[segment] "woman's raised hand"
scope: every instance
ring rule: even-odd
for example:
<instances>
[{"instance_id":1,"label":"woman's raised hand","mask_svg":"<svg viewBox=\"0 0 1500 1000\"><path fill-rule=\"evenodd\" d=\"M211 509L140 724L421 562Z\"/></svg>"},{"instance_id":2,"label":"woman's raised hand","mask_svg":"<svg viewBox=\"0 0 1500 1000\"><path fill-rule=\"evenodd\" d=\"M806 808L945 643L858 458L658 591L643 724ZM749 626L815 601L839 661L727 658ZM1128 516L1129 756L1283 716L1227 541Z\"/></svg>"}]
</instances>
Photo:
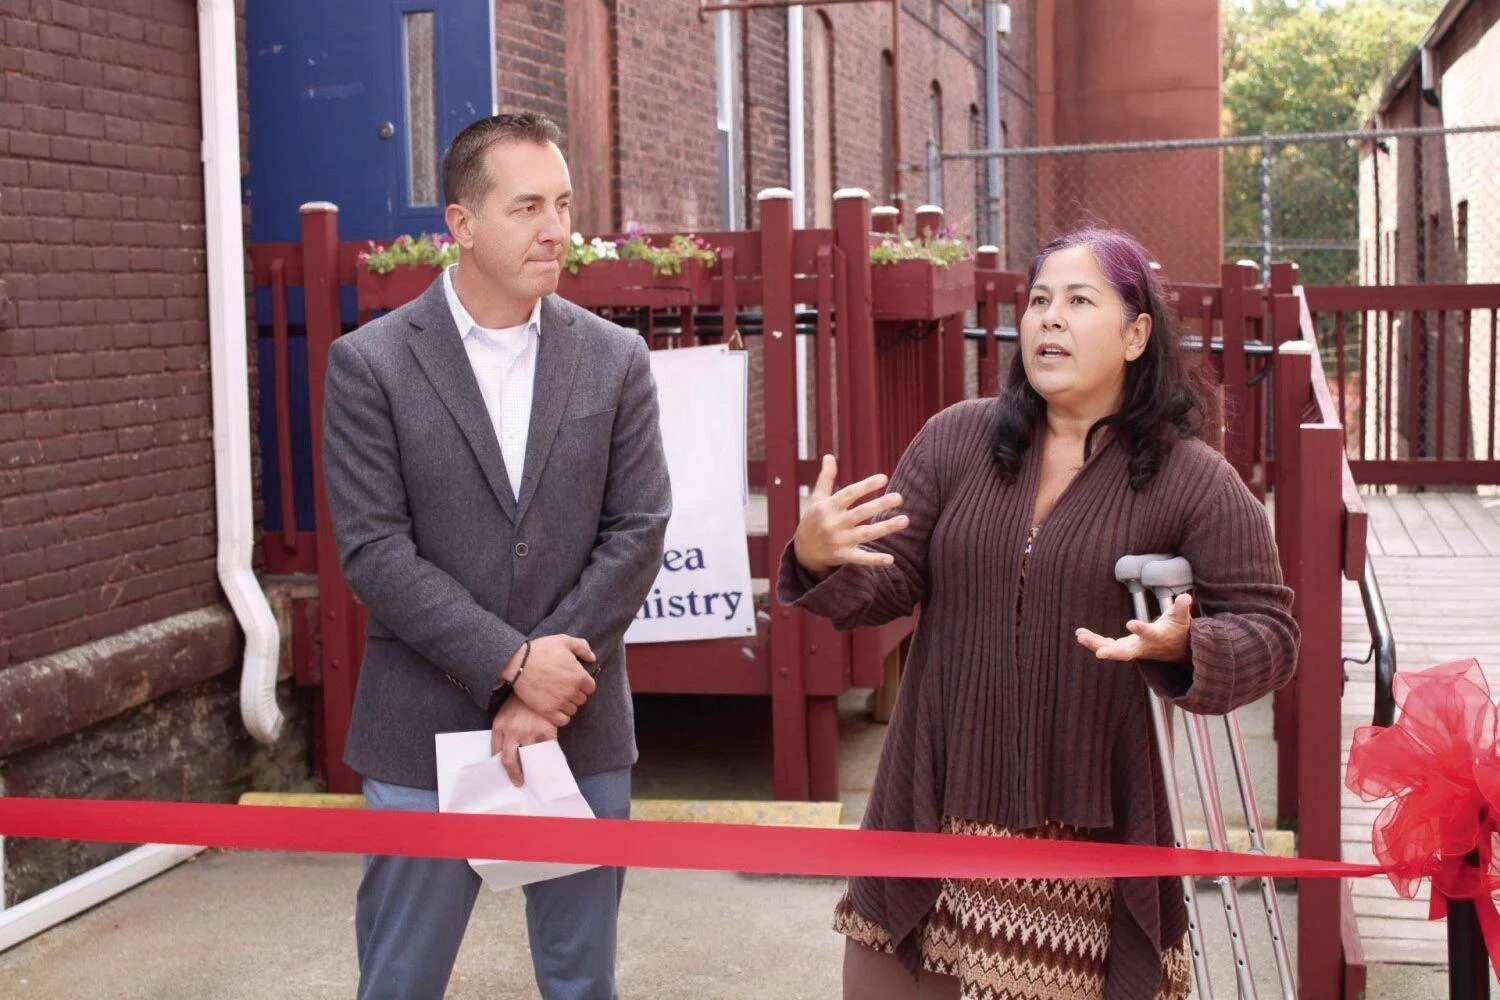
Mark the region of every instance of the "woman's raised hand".
<instances>
[{"instance_id":1,"label":"woman's raised hand","mask_svg":"<svg viewBox=\"0 0 1500 1000\"><path fill-rule=\"evenodd\" d=\"M811 574L820 577L845 564L880 566L895 562L891 555L867 550L865 545L903 530L909 523L905 514L872 524L880 515L900 507L903 498L892 492L860 503L863 498L885 488L888 476L878 474L834 492L838 464L832 455L823 457L822 469L810 497L811 502L801 517L794 542L794 553L799 563Z\"/></svg>"}]
</instances>

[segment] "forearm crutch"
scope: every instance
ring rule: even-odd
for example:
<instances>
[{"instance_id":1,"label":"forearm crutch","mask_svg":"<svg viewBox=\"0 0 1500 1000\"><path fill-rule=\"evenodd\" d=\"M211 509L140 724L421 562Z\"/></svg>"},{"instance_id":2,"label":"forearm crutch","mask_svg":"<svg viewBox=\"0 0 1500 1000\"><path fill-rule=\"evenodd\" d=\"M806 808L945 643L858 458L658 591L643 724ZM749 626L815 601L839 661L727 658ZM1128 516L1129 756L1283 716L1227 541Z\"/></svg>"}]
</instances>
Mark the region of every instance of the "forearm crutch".
<instances>
[{"instance_id":1,"label":"forearm crutch","mask_svg":"<svg viewBox=\"0 0 1500 1000\"><path fill-rule=\"evenodd\" d=\"M1215 850L1227 849L1226 827L1221 799L1218 795L1212 748L1207 719L1194 713L1184 713L1211 843ZM1234 712L1222 716L1246 823L1251 853L1266 854L1262 825L1238 721ZM1141 584L1155 593L1163 615L1168 611L1177 595L1190 591L1193 580L1191 567L1185 559L1178 557L1150 562L1141 567ZM1260 883L1263 905L1283 996L1291 1000L1297 996L1295 977L1286 943L1273 880L1262 876ZM1242 958L1243 932L1233 890L1233 879L1220 879L1221 891L1225 891L1231 932L1239 946L1235 955L1237 966L1244 961L1240 984L1243 992L1249 972L1248 963Z\"/></svg>"},{"instance_id":2,"label":"forearm crutch","mask_svg":"<svg viewBox=\"0 0 1500 1000\"><path fill-rule=\"evenodd\" d=\"M1149 686L1147 692L1157 750L1165 787L1174 847L1182 849L1188 847L1174 760L1172 728L1166 704ZM1200 1000L1209 1000L1213 996L1204 946L1202 927L1197 904L1196 888L1192 877L1184 875L1181 879L1182 895L1187 915L1189 942L1197 994ZM1122 557L1116 562L1115 573L1118 581L1126 585L1131 594L1137 620L1150 621L1140 573L1144 565L1169 557L1152 554Z\"/></svg>"}]
</instances>

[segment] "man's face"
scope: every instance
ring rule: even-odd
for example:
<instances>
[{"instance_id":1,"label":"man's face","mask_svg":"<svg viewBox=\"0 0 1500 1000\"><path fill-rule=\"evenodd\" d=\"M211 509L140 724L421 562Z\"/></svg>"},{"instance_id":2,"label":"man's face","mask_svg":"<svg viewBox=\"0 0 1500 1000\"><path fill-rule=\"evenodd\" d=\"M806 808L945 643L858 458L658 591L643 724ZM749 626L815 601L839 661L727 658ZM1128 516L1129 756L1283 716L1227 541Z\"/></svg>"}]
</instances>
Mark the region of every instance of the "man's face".
<instances>
[{"instance_id":1,"label":"man's face","mask_svg":"<svg viewBox=\"0 0 1500 1000\"><path fill-rule=\"evenodd\" d=\"M555 291L571 231L570 206L572 194L569 170L561 152L553 143L540 144L528 141L508 141L496 144L487 151L484 162L491 187L477 206L449 206L448 219L454 238L460 244L462 267L474 267L491 289L508 299L526 304Z\"/></svg>"}]
</instances>

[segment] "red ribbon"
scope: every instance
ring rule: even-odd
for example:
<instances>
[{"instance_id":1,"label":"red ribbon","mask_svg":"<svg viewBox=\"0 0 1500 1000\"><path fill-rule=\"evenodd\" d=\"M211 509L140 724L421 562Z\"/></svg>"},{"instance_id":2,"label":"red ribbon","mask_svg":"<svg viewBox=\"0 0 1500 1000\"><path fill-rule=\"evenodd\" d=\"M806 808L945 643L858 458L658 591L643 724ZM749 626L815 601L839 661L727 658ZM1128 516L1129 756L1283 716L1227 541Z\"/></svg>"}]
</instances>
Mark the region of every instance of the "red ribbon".
<instances>
[{"instance_id":1,"label":"red ribbon","mask_svg":"<svg viewBox=\"0 0 1500 1000\"><path fill-rule=\"evenodd\" d=\"M1496 911L1495 894L1500 891L1500 869L1495 858L1496 816L1500 814L1500 716L1478 662L1470 658L1396 676L1392 690L1401 713L1392 728L1362 727L1354 735L1345 785L1366 801L1394 797L1375 820L1373 850L1400 895L1414 899L1424 879L1432 879L1430 919L1444 919L1449 900L1472 900L1492 965L1500 975L1500 912Z\"/></svg>"},{"instance_id":2,"label":"red ribbon","mask_svg":"<svg viewBox=\"0 0 1500 1000\"><path fill-rule=\"evenodd\" d=\"M168 843L221 848L458 858L504 858L508 860L791 875L938 878L1071 878L1201 876L1308 878L1363 877L1380 873L1380 867L1330 861L1132 845L941 834L725 824L396 812L392 811L65 799L0 798L0 835L131 843Z\"/></svg>"}]
</instances>

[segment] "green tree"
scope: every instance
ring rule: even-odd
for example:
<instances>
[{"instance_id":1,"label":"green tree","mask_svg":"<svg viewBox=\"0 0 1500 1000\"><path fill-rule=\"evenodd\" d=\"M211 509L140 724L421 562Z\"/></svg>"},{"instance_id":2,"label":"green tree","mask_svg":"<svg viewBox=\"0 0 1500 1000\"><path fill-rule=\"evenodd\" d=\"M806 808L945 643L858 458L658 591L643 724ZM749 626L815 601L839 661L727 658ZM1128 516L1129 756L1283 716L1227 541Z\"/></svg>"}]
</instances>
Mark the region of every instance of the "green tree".
<instances>
[{"instance_id":1,"label":"green tree","mask_svg":"<svg viewBox=\"0 0 1500 1000\"><path fill-rule=\"evenodd\" d=\"M1442 5L1442 0L1232 0L1225 6L1223 99L1226 135L1354 130L1366 122L1382 89L1405 60ZM1308 282L1346 282L1357 274L1358 150L1343 142L1275 144L1271 170L1273 250L1276 256L1299 259ZM1257 146L1227 150L1224 160L1224 227L1227 257L1259 256L1261 151Z\"/></svg>"}]
</instances>

